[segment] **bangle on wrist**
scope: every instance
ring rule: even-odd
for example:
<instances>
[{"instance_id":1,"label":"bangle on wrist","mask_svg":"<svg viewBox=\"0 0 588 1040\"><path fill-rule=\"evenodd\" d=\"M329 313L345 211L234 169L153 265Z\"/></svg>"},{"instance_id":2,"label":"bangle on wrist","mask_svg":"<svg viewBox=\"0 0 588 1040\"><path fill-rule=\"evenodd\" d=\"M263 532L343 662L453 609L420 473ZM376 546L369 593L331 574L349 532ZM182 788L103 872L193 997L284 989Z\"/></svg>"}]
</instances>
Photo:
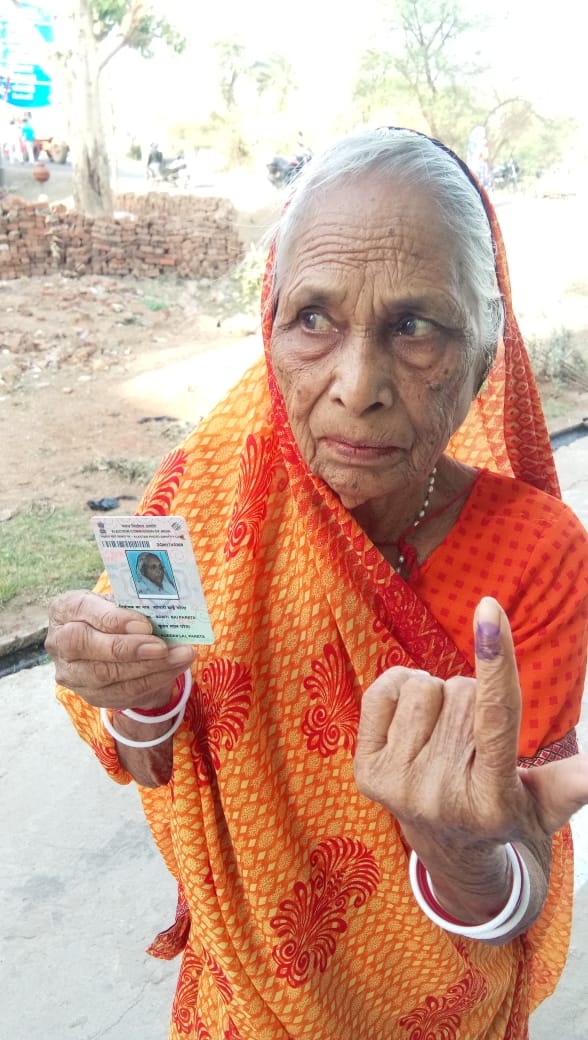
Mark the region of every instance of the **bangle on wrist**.
<instances>
[{"instance_id":1,"label":"bangle on wrist","mask_svg":"<svg viewBox=\"0 0 588 1040\"><path fill-rule=\"evenodd\" d=\"M169 730L158 737L150 740L133 740L119 733L114 727L108 715L108 709L100 707L100 715L102 723L107 732L120 744L130 747L147 749L163 743L176 732L183 720L187 703L190 696L192 681L191 672L188 668L180 678L184 685L178 699L177 695L172 701L173 706L170 710L169 703L161 709L154 709L148 716L134 709L127 709L115 712L142 723L154 724L166 721L171 718L175 719Z\"/></svg>"},{"instance_id":2,"label":"bangle on wrist","mask_svg":"<svg viewBox=\"0 0 588 1040\"><path fill-rule=\"evenodd\" d=\"M172 719L180 712L184 710L190 695L192 682L191 669L187 669L180 678L180 683L183 679L184 687L168 703L160 708L146 710L134 708L125 709L118 713L132 719L147 724L154 724Z\"/></svg>"},{"instance_id":3,"label":"bangle on wrist","mask_svg":"<svg viewBox=\"0 0 588 1040\"><path fill-rule=\"evenodd\" d=\"M458 920L443 909L436 898L433 889L430 876L414 851L410 854L409 877L414 896L421 910L435 923L446 931L469 938L481 940L488 940L500 938L514 929L524 917L527 911L530 899L530 880L527 866L515 847L510 843L506 843L505 848L512 870L513 879L511 893L503 910L491 920L480 925L472 925Z\"/></svg>"},{"instance_id":4,"label":"bangle on wrist","mask_svg":"<svg viewBox=\"0 0 588 1040\"><path fill-rule=\"evenodd\" d=\"M144 709L135 707L131 709L123 709L122 713L127 714L131 711L142 718L160 718L169 713L176 714L175 710L178 706L182 698L183 690L178 690L171 699L164 705L151 709Z\"/></svg>"},{"instance_id":5,"label":"bangle on wrist","mask_svg":"<svg viewBox=\"0 0 588 1040\"><path fill-rule=\"evenodd\" d=\"M102 723L107 732L119 743L128 747L134 748L145 749L154 747L164 742L176 732L183 720L184 716L184 710L180 711L170 729L160 736L151 740L141 741L133 740L122 735L116 730L108 716L107 709L100 707L100 715Z\"/></svg>"}]
</instances>

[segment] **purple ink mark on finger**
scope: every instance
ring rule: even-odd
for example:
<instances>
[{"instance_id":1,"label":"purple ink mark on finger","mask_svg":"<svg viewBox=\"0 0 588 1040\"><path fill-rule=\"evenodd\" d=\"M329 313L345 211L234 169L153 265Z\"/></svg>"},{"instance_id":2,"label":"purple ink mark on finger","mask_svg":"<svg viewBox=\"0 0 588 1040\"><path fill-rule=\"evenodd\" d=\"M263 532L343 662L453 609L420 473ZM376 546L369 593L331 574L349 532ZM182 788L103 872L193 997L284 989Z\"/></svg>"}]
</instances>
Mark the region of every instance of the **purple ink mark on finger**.
<instances>
[{"instance_id":1,"label":"purple ink mark on finger","mask_svg":"<svg viewBox=\"0 0 588 1040\"><path fill-rule=\"evenodd\" d=\"M494 622L479 622L476 627L475 648L477 657L482 660L493 660L501 655L501 649L500 628Z\"/></svg>"}]
</instances>

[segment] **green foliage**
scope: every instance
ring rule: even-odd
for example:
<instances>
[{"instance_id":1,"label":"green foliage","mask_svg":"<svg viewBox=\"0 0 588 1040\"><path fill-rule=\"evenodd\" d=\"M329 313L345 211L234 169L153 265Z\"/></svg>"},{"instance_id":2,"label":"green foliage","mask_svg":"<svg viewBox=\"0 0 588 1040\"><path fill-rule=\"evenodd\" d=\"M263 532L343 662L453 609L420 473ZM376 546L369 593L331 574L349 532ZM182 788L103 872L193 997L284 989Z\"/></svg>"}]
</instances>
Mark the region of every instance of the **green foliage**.
<instances>
[{"instance_id":1,"label":"green foliage","mask_svg":"<svg viewBox=\"0 0 588 1040\"><path fill-rule=\"evenodd\" d=\"M289 98L296 89L296 85L292 66L283 55L272 53L268 57L253 61L246 73L254 79L258 96L273 94L276 112L281 113L285 111Z\"/></svg>"},{"instance_id":2,"label":"green foliage","mask_svg":"<svg viewBox=\"0 0 588 1040\"><path fill-rule=\"evenodd\" d=\"M516 129L509 124L503 134L503 143L498 155L498 161L505 160L512 156L519 162L523 174L534 176L559 163L570 140L577 129L577 125L573 118L550 119L542 117L530 106L527 120Z\"/></svg>"},{"instance_id":3,"label":"green foliage","mask_svg":"<svg viewBox=\"0 0 588 1040\"><path fill-rule=\"evenodd\" d=\"M120 25L129 8L129 4L128 0L93 0L91 5L95 20L95 34L102 29L106 33L116 26Z\"/></svg>"},{"instance_id":4,"label":"green foliage","mask_svg":"<svg viewBox=\"0 0 588 1040\"><path fill-rule=\"evenodd\" d=\"M204 148L211 149L224 157L226 168L230 168L247 165L251 158L250 146L242 127L242 121L237 110L232 110L225 113L211 112L206 123L196 125L190 129L183 127L194 148Z\"/></svg>"},{"instance_id":5,"label":"green foliage","mask_svg":"<svg viewBox=\"0 0 588 1040\"><path fill-rule=\"evenodd\" d=\"M470 128L480 121L481 112L477 92L478 78L483 69L471 55L475 53L475 46L467 44L486 23L484 18L468 19L462 12L458 0L398 0L396 21L388 24L388 38L381 49L370 49L363 54L353 93L361 118L368 119L376 112L392 112L396 121L425 130L463 152Z\"/></svg>"},{"instance_id":6,"label":"green foliage","mask_svg":"<svg viewBox=\"0 0 588 1040\"><path fill-rule=\"evenodd\" d=\"M293 94L297 89L292 65L282 54L275 52L260 56L254 55L236 38L228 38L214 43L218 69L218 89L224 110L220 117L236 120L238 112L242 121L250 113L253 90L258 99L263 98L263 110L266 117L269 111L274 115L283 115ZM233 127L232 137L234 141L242 140L241 152L248 153L249 149L243 140L243 135L236 133ZM211 118L219 120L219 113L213 113ZM230 150L235 154L235 146Z\"/></svg>"},{"instance_id":7,"label":"green foliage","mask_svg":"<svg viewBox=\"0 0 588 1040\"><path fill-rule=\"evenodd\" d=\"M155 11L148 9L147 12L132 20L128 28L128 34L124 45L138 51L145 58L153 57L153 45L155 41L160 41L179 54L185 49L186 41L182 34L177 31L165 17L158 15ZM94 36L99 41L105 39L111 31L121 27L133 9L133 0L91 0L91 8L94 15Z\"/></svg>"},{"instance_id":8,"label":"green foliage","mask_svg":"<svg viewBox=\"0 0 588 1040\"><path fill-rule=\"evenodd\" d=\"M88 518L67 508L55 508L40 501L29 510L18 513L1 524L0 555L0 606L4 606L19 593L34 594L38 601L45 602L59 591L74 587L92 588L102 569L101 560L90 527Z\"/></svg>"},{"instance_id":9,"label":"green foliage","mask_svg":"<svg viewBox=\"0 0 588 1040\"><path fill-rule=\"evenodd\" d=\"M375 47L363 53L352 95L357 116L361 121L393 119L397 123L424 130L439 138L464 156L472 126L480 124L486 126L492 166L515 157L524 173L533 174L559 160L575 127L573 119L544 119L527 98L497 96L495 83L484 80L483 73L487 71L478 58L482 31L490 22L485 16L468 17L459 0L398 0L395 19L389 21Z\"/></svg>"},{"instance_id":10,"label":"green foliage","mask_svg":"<svg viewBox=\"0 0 588 1040\"><path fill-rule=\"evenodd\" d=\"M241 120L236 112L221 113L214 111L209 114L207 122L198 122L182 121L171 124L168 130L168 139L173 150L182 151L186 154L196 154L201 150L209 150L223 157L223 168L229 168L236 165L245 166L251 158L248 141L241 127Z\"/></svg>"},{"instance_id":11,"label":"green foliage","mask_svg":"<svg viewBox=\"0 0 588 1040\"><path fill-rule=\"evenodd\" d=\"M259 314L263 276L267 260L268 248L265 243L251 245L242 261L237 265L234 271L234 276L240 296L240 304L244 312L257 316Z\"/></svg>"},{"instance_id":12,"label":"green foliage","mask_svg":"<svg viewBox=\"0 0 588 1040\"><path fill-rule=\"evenodd\" d=\"M143 19L131 46L138 50L145 57L152 57L153 53L150 44L157 39L178 54L183 53L186 47L186 38L164 18L147 17Z\"/></svg>"},{"instance_id":13,"label":"green foliage","mask_svg":"<svg viewBox=\"0 0 588 1040\"><path fill-rule=\"evenodd\" d=\"M237 81L241 78L248 68L248 62L245 57L245 47L236 40L226 40L217 42L214 46L217 53L219 65L219 89L227 111L231 112L237 105L236 91Z\"/></svg>"},{"instance_id":14,"label":"green foliage","mask_svg":"<svg viewBox=\"0 0 588 1040\"><path fill-rule=\"evenodd\" d=\"M378 111L386 109L390 104L391 100L399 92L401 85L396 75L392 57L388 51L382 51L371 48L364 52L360 59L357 76L352 91L352 99L358 110L359 119L364 122L368 122Z\"/></svg>"}]
</instances>

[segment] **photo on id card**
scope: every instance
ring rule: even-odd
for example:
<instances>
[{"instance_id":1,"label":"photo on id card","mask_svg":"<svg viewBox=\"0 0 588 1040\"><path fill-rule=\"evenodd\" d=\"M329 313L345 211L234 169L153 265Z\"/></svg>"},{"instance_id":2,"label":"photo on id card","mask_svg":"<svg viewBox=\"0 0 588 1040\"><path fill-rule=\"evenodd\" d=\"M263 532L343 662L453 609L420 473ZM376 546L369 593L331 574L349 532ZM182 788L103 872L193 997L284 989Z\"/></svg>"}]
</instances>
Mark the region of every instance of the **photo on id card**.
<instances>
[{"instance_id":1,"label":"photo on id card","mask_svg":"<svg viewBox=\"0 0 588 1040\"><path fill-rule=\"evenodd\" d=\"M92 526L117 606L137 610L151 618L154 633L169 642L197 644L213 644L214 636L195 558L185 519L179 516L115 516L92 518Z\"/></svg>"}]
</instances>

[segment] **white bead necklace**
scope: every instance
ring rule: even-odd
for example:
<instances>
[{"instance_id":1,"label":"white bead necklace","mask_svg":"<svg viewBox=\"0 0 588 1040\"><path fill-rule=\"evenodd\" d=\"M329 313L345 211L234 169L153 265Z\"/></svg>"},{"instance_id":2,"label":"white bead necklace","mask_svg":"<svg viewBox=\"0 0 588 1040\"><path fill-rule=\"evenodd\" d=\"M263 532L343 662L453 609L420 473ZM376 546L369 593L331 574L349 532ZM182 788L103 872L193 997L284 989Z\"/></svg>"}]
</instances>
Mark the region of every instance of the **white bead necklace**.
<instances>
[{"instance_id":1,"label":"white bead necklace","mask_svg":"<svg viewBox=\"0 0 588 1040\"><path fill-rule=\"evenodd\" d=\"M423 521L427 513L433 491L435 486L437 471L436 465L432 471L429 479L424 501L415 521L411 525L412 529L417 528ZM399 550L398 561L398 567L401 568L406 561L406 556Z\"/></svg>"}]
</instances>

